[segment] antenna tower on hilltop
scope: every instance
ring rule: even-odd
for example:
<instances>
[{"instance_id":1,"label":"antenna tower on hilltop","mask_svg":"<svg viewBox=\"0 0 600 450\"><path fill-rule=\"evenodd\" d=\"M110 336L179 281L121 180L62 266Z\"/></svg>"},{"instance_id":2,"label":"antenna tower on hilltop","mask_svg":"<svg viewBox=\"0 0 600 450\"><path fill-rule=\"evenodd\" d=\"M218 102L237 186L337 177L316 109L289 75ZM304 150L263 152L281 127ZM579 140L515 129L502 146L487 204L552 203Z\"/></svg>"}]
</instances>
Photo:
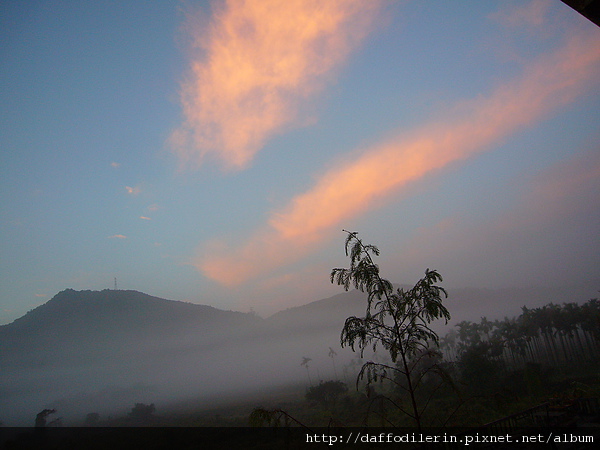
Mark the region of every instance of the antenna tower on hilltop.
<instances>
[{"instance_id":1,"label":"antenna tower on hilltop","mask_svg":"<svg viewBox=\"0 0 600 450\"><path fill-rule=\"evenodd\" d=\"M114 290L118 290L117 287L117 279L115 276L114 281Z\"/></svg>"}]
</instances>

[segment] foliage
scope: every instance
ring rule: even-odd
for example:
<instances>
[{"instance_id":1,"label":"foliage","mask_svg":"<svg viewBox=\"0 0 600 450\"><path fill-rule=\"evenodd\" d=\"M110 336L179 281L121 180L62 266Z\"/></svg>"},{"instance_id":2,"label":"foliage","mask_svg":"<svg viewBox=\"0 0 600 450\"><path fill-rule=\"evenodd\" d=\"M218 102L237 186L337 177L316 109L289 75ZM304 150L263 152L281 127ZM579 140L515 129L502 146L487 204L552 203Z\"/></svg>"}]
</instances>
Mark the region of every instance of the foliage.
<instances>
[{"instance_id":1,"label":"foliage","mask_svg":"<svg viewBox=\"0 0 600 450\"><path fill-rule=\"evenodd\" d=\"M47 417L52 414L56 413L56 409L45 409L36 415L35 426L37 428L42 428L46 426ZM50 423L51 425L55 423L59 423L60 419L56 419L56 420Z\"/></svg>"},{"instance_id":2,"label":"foliage","mask_svg":"<svg viewBox=\"0 0 600 450\"><path fill-rule=\"evenodd\" d=\"M328 355L332 360L332 361L334 372L336 379L338 378L337 369L336 370L335 360L335 356L337 356L337 354L330 346Z\"/></svg>"},{"instance_id":3,"label":"foliage","mask_svg":"<svg viewBox=\"0 0 600 450\"><path fill-rule=\"evenodd\" d=\"M331 273L331 282L343 286L345 290L349 290L351 286L367 294L367 305L365 317L347 317L341 336L341 346L349 346L356 352L355 345L359 348L362 357L367 346L372 346L374 352L379 344L386 349L391 358L393 365L389 365L370 361L364 364L357 379L357 384L363 378L367 378L367 388L374 381L386 379L396 383L409 396L410 406L396 405L404 412L411 417L420 430L422 415L431 398L423 399L424 405L417 405L417 390L428 372L437 370L442 374L437 365L423 367L422 361L434 356L439 345L439 335L428 326L433 320L443 319L447 322L451 316L442 303L442 297L447 297L447 292L442 288L435 284L443 279L437 271L427 269L424 276L413 288L406 290L401 288L394 290L392 283L380 276L379 267L374 263L373 256L379 256L379 250L376 246L362 243L355 232L346 232L345 251L350 260L350 268L334 268ZM398 377L402 379L402 383L397 383Z\"/></svg>"},{"instance_id":4,"label":"foliage","mask_svg":"<svg viewBox=\"0 0 600 450\"><path fill-rule=\"evenodd\" d=\"M310 376L309 365L308 363L313 360L312 359L307 357L303 357L303 359L300 365L305 367L307 372L307 376L309 381L309 385L313 386L312 385L312 380Z\"/></svg>"},{"instance_id":5,"label":"foliage","mask_svg":"<svg viewBox=\"0 0 600 450\"><path fill-rule=\"evenodd\" d=\"M259 427L264 426L281 427L279 426L289 427L294 425L309 429L306 426L293 417L287 412L279 408L271 409L267 409L262 407L258 407L253 410L249 418L249 423L251 427Z\"/></svg>"},{"instance_id":6,"label":"foliage","mask_svg":"<svg viewBox=\"0 0 600 450\"><path fill-rule=\"evenodd\" d=\"M550 303L540 307L531 309L524 306L521 315L515 318L491 321L483 317L479 323L463 321L456 325L456 330L450 331L442 341L446 358L450 361L456 361L464 381L469 380L469 385L477 390L489 391L491 376L514 371L520 371L528 375L528 391L533 392L539 390L538 376L532 371L534 367L548 368L553 367L564 370L576 363L583 364L597 360L600 355L600 302L595 298L583 304L567 303L560 305ZM474 386L472 380L479 380L480 386Z\"/></svg>"},{"instance_id":7,"label":"foliage","mask_svg":"<svg viewBox=\"0 0 600 450\"><path fill-rule=\"evenodd\" d=\"M309 388L305 396L307 400L315 401L320 403L325 406L333 404L339 396L347 392L348 390L346 384L340 381L332 381L320 382L318 386L314 386Z\"/></svg>"},{"instance_id":8,"label":"foliage","mask_svg":"<svg viewBox=\"0 0 600 450\"><path fill-rule=\"evenodd\" d=\"M129 414L130 417L136 421L142 423L146 423L154 419L154 413L156 409L154 404L147 405L142 403L136 403Z\"/></svg>"},{"instance_id":9,"label":"foliage","mask_svg":"<svg viewBox=\"0 0 600 450\"><path fill-rule=\"evenodd\" d=\"M100 421L100 414L96 412L92 412L87 414L86 417L84 424L86 427L98 426L98 425Z\"/></svg>"},{"instance_id":10,"label":"foliage","mask_svg":"<svg viewBox=\"0 0 600 450\"><path fill-rule=\"evenodd\" d=\"M459 361L459 366L461 370L461 378L473 393L480 394L487 392L496 390L499 379L500 367L497 361L488 357L488 343L478 343L465 350L462 354Z\"/></svg>"}]
</instances>

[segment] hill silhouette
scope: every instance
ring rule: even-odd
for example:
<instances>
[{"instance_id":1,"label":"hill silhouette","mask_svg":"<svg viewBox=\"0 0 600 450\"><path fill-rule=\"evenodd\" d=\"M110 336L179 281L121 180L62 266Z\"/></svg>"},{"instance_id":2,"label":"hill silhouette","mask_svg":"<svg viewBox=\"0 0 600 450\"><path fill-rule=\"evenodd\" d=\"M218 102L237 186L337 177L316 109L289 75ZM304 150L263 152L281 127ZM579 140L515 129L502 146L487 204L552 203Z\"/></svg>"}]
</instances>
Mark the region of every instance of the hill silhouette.
<instances>
[{"instance_id":1,"label":"hill silhouette","mask_svg":"<svg viewBox=\"0 0 600 450\"><path fill-rule=\"evenodd\" d=\"M208 306L162 299L135 291L110 290L98 291L78 291L67 289L10 324L0 326L0 420L8 425L15 424L12 418L31 418L37 410L47 406L82 414L78 404L85 397L86 408L102 409L102 403L107 402L105 410L112 406L125 406L141 397L183 395L191 390L210 392L218 389L218 368L226 369L229 364L220 354L227 354L229 361L242 359L239 343L251 341L264 333L264 320L256 315L221 310ZM231 383L240 382L232 376Z\"/></svg>"},{"instance_id":2,"label":"hill silhouette","mask_svg":"<svg viewBox=\"0 0 600 450\"><path fill-rule=\"evenodd\" d=\"M175 344L180 347L185 345L208 346L223 338L221 331L225 328L229 330L229 337L241 338L246 333L254 333L262 319L254 315L221 310L208 306L157 298L137 291L127 290L80 291L68 289L59 293L50 300L8 325L0 326L0 361L4 367L17 363L21 367L53 361L68 361L71 357L93 359L99 354L116 356L127 353L133 343L138 352L149 349L154 351Z\"/></svg>"},{"instance_id":3,"label":"hill silhouette","mask_svg":"<svg viewBox=\"0 0 600 450\"><path fill-rule=\"evenodd\" d=\"M164 404L194 398L212 404L220 399L251 394L256 397L271 389L292 384L308 385L306 369L299 364L305 357L310 358L311 375L316 381L332 379L334 375L329 348L335 349L338 374L345 377L344 365L358 356L349 349L340 349L340 333L346 317L365 314L365 294L353 291L285 310L264 319L253 314L222 310L209 306L162 299L139 292L123 290L81 291L67 289L15 321L0 328L0 420L6 425L31 425L36 413L45 408L56 408L67 422L83 418L89 412L111 414L117 411L126 412L137 402ZM550 302L577 302L589 300L595 291L585 290L547 288L543 289L451 289L446 304L452 315L452 324L462 320L477 320L486 314L489 319L518 315L522 306L534 307Z\"/></svg>"}]
</instances>

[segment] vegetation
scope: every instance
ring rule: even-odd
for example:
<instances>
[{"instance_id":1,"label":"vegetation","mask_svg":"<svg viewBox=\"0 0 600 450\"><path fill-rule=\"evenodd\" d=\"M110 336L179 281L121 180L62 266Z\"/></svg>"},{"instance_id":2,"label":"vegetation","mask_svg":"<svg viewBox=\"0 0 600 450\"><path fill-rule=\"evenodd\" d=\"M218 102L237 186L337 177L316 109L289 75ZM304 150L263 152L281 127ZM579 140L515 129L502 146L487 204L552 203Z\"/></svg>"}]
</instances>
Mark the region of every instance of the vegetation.
<instances>
[{"instance_id":1,"label":"vegetation","mask_svg":"<svg viewBox=\"0 0 600 450\"><path fill-rule=\"evenodd\" d=\"M87 427L92 427L97 426L100 422L100 414L95 412L94 412L86 414L86 418L84 424Z\"/></svg>"},{"instance_id":2,"label":"vegetation","mask_svg":"<svg viewBox=\"0 0 600 450\"><path fill-rule=\"evenodd\" d=\"M525 308L519 317L493 321L483 318L478 323L461 321L439 341L442 352L434 351L420 358L421 366L429 368L436 367L437 372L430 370L421 380L415 401L421 406L430 398L427 408L420 417L423 426L444 425L454 427L481 426L506 416L549 402L556 405L567 404L579 398L600 397L600 359L600 302L594 299L582 304L566 303L562 305L548 304L538 308ZM348 426L409 426L415 419L396 406L401 398L409 397L400 385L405 375L389 370L386 376L370 382L367 376L357 382L361 390L345 390L345 384L338 380L325 381L306 389L302 386L274 395L258 409L254 400L216 409L191 408L189 413L168 413L157 416L152 405L136 404L127 418L101 419L93 412L86 419L88 426L128 426L141 423L132 419L140 413L146 419L143 424L157 426L244 426L248 425L305 427ZM455 384L440 384L438 374L442 372L454 380ZM347 369L354 367L354 375L361 372L361 365L347 365ZM392 362L380 364L392 367ZM454 412L448 420L448 411Z\"/></svg>"},{"instance_id":3,"label":"vegetation","mask_svg":"<svg viewBox=\"0 0 600 450\"><path fill-rule=\"evenodd\" d=\"M309 364L308 363L313 360L312 359L307 357L303 357L301 362L300 365L305 367L306 368L307 376L309 381L309 385L312 385L312 380L310 374L309 368Z\"/></svg>"},{"instance_id":4,"label":"vegetation","mask_svg":"<svg viewBox=\"0 0 600 450\"><path fill-rule=\"evenodd\" d=\"M420 406L417 392L429 374L435 372L445 378L440 368L435 362L439 340L438 335L429 326L432 321L438 319L450 320L450 314L442 303L442 296L447 297L446 291L435 284L443 279L436 271L426 270L424 277L411 290L398 289L394 291L392 283L380 276L379 267L374 263L373 256L379 256L378 247L364 243L358 237L356 232L347 232L345 246L346 256L350 256L350 268L334 268L331 273L331 281L343 286L347 290L352 286L367 294L367 305L365 317L350 317L346 320L341 337L342 346L348 345L354 350L358 345L362 356L365 348L372 345L374 352L379 344L388 350L392 365L371 361L364 364L357 378L357 382L366 377L368 389L372 382L382 379L390 380L409 397L409 406L404 405L400 396L400 403L394 403L396 407L413 419L418 429L422 427L422 416L430 401L431 395Z\"/></svg>"},{"instance_id":5,"label":"vegetation","mask_svg":"<svg viewBox=\"0 0 600 450\"><path fill-rule=\"evenodd\" d=\"M310 387L305 396L307 400L317 402L324 406L330 406L334 405L339 396L347 392L348 389L344 382L330 380L332 381L322 382L317 386Z\"/></svg>"},{"instance_id":6,"label":"vegetation","mask_svg":"<svg viewBox=\"0 0 600 450\"><path fill-rule=\"evenodd\" d=\"M334 371L335 376L336 380L338 378L337 371L335 363L335 356L337 356L337 354L330 346L328 356L332 359L332 363Z\"/></svg>"},{"instance_id":7,"label":"vegetation","mask_svg":"<svg viewBox=\"0 0 600 450\"><path fill-rule=\"evenodd\" d=\"M147 424L152 422L154 418L154 413L156 409L153 403L149 405L141 403L136 403L129 414L129 416L135 423L140 424Z\"/></svg>"},{"instance_id":8,"label":"vegetation","mask_svg":"<svg viewBox=\"0 0 600 450\"><path fill-rule=\"evenodd\" d=\"M306 403L300 400L271 409L260 408L252 414L253 424L282 424L318 426L340 425L349 426L440 426L480 426L539 405L571 405L578 397L599 397L600 303L596 298L582 305L567 303L561 306L552 304L533 309L523 308L523 314L517 318L492 321L482 318L480 323L464 321L459 323L440 340L429 324L438 319L449 320L450 314L441 302L447 291L436 285L442 278L436 271L427 270L424 277L410 290L394 289L390 282L382 278L373 257L380 255L376 246L364 244L354 232L349 232L345 244L346 255L350 257L350 267L333 269L330 280L348 290L353 287L367 294L367 307L365 317L348 317L341 333L341 344L359 350L361 359L369 346L376 356L378 347L383 347L386 353L384 360L361 363L355 385L364 387L365 395L358 392L336 392L334 401L327 401L328 389L344 383L332 381L310 388L305 395ZM333 359L335 353L331 348L329 356Z\"/></svg>"},{"instance_id":9,"label":"vegetation","mask_svg":"<svg viewBox=\"0 0 600 450\"><path fill-rule=\"evenodd\" d=\"M600 355L600 302L595 298L581 305L566 302L562 305L549 304L538 308L530 309L524 306L520 317L508 319L491 321L484 317L477 323L466 321L461 322L441 340L445 359L455 366L459 377L473 394L481 394L498 388L501 381L512 374L519 374L524 378L521 387L529 394L534 394L540 391L541 381L549 376L549 372L559 370L567 374L574 363L579 368L591 365Z\"/></svg>"},{"instance_id":10,"label":"vegetation","mask_svg":"<svg viewBox=\"0 0 600 450\"><path fill-rule=\"evenodd\" d=\"M174 408L157 416L155 404L136 403L129 412L122 410L122 417L103 417L94 412L82 416L79 425L104 427L151 426L238 426L255 425L304 427L347 426L445 426L462 427L481 426L501 418L542 404L567 405L579 399L600 397L600 303L597 298L584 303L549 304L535 308L523 307L519 317L491 320L483 316L479 322L461 321L441 338L431 327L435 320L449 321L450 315L442 302L448 294L437 284L443 280L437 271L426 270L425 276L409 289L395 288L382 276L374 258L380 254L377 247L363 243L355 232L347 232L345 251L350 260L349 267L332 269L331 281L347 289L354 288L366 293L365 315L348 317L341 331L340 342L357 353L351 361L330 347L321 360L303 356L299 365L305 369L308 381L276 392L261 392L261 398L211 408L198 402L180 409ZM44 408L35 419L36 427L61 426L61 419L49 420L58 411ZM327 381L320 380L319 364L324 359L335 379ZM356 389L348 389L349 379L356 382ZM346 383L338 379L339 371ZM259 401L264 405L259 408L255 407Z\"/></svg>"},{"instance_id":11,"label":"vegetation","mask_svg":"<svg viewBox=\"0 0 600 450\"><path fill-rule=\"evenodd\" d=\"M47 424L47 420L48 416L56 413L56 409L45 409L36 415L35 424L35 428L42 428L48 426L55 426L60 424L60 419L56 419L48 424Z\"/></svg>"}]
</instances>

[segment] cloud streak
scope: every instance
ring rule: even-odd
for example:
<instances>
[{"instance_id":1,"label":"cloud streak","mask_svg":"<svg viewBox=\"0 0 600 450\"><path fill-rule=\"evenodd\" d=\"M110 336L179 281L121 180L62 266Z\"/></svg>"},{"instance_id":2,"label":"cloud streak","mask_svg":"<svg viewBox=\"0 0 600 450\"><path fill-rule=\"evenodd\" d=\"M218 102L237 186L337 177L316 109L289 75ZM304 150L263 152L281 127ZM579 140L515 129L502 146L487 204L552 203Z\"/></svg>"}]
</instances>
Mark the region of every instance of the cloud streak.
<instances>
[{"instance_id":1,"label":"cloud streak","mask_svg":"<svg viewBox=\"0 0 600 450\"><path fill-rule=\"evenodd\" d=\"M301 258L350 219L366 212L401 191L406 185L453 163L470 157L488 149L510 134L534 123L571 102L600 80L600 39L594 29L593 33L575 37L563 47L553 53L543 56L527 67L520 78L496 88L491 95L462 103L449 112L446 119L424 127L408 135L402 135L366 150L356 160L325 173L310 190L297 196L282 210L271 214L268 224L258 231L242 247L231 249L222 243L210 243L195 262L196 267L210 278L226 285L234 285Z\"/></svg>"},{"instance_id":2,"label":"cloud streak","mask_svg":"<svg viewBox=\"0 0 600 450\"><path fill-rule=\"evenodd\" d=\"M193 45L202 56L192 58L190 74L181 87L181 102L185 122L171 134L170 142L182 163L199 165L209 153L220 159L228 169L244 169L270 136L281 131L299 119L299 112L303 103L320 90L334 69L340 66L369 32L375 15L380 5L380 1L343 0L264 0L259 2L249 1L228 1L216 11L209 26L191 25L192 33L196 34Z\"/></svg>"},{"instance_id":3,"label":"cloud streak","mask_svg":"<svg viewBox=\"0 0 600 450\"><path fill-rule=\"evenodd\" d=\"M569 284L578 279L585 279L591 283L598 279L597 267L600 260L600 243L595 232L600 226L600 150L595 144L589 151L575 154L568 160L563 160L529 177L512 181L522 183L522 197L514 209L502 212L479 223L464 223L459 216L444 219L441 223L424 227L414 234L399 253L402 258L392 262L397 271L407 270L407 264L424 266L436 260L436 265L450 279L461 279L463 284L477 286L484 279L487 287L502 286L510 278L513 284L527 286Z\"/></svg>"},{"instance_id":4,"label":"cloud streak","mask_svg":"<svg viewBox=\"0 0 600 450\"><path fill-rule=\"evenodd\" d=\"M135 196L137 196L140 192L141 194L141 188L137 186L136 187L126 186L125 187L125 188L128 194Z\"/></svg>"}]
</instances>

